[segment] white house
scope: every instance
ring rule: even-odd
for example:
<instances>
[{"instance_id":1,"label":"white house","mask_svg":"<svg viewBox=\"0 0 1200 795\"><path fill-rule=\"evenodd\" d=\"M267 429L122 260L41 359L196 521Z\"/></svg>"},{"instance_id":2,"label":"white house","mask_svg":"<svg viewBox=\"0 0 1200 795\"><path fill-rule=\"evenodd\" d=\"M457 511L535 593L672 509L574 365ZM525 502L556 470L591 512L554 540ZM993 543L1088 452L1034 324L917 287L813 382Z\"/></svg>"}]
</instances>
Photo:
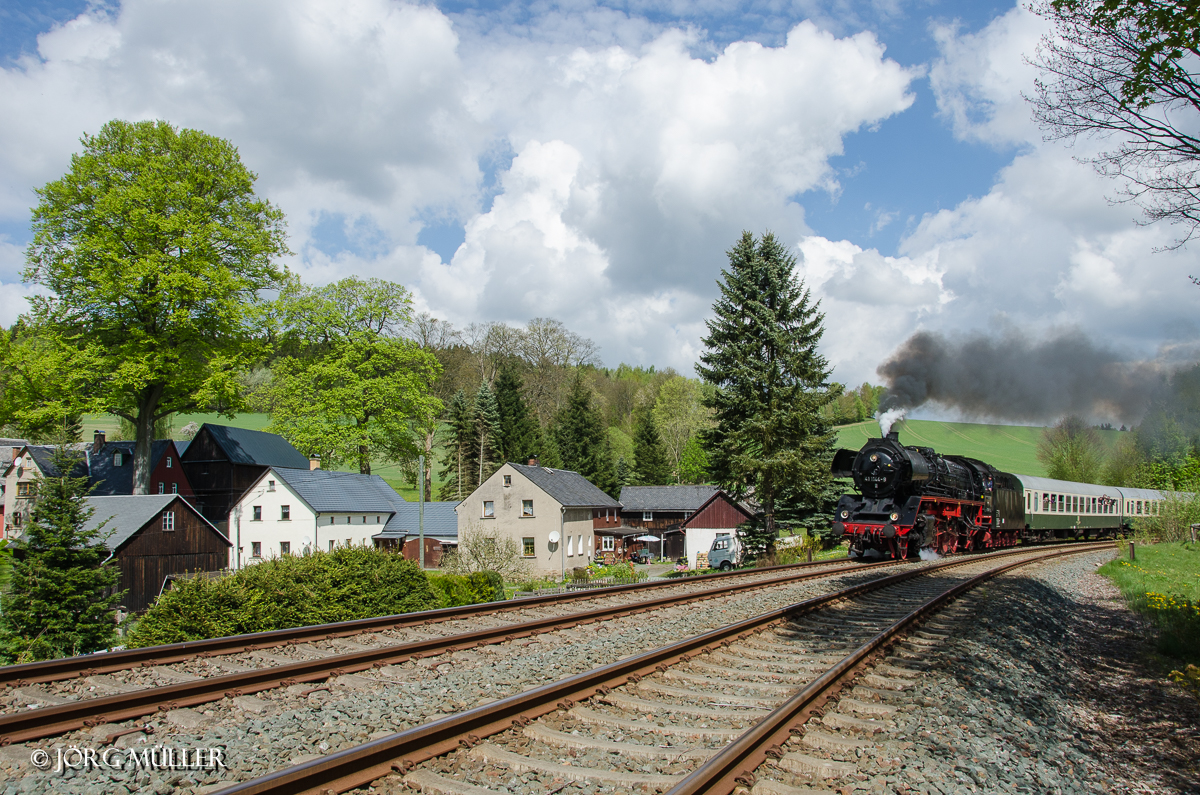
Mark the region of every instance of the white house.
<instances>
[{"instance_id":1,"label":"white house","mask_svg":"<svg viewBox=\"0 0 1200 795\"><path fill-rule=\"evenodd\" d=\"M229 514L229 536L234 545L234 567L238 568L267 559L314 550L331 551L336 547L357 545L374 546L372 537L384 530L404 501L380 476L318 469L299 469L271 467L236 500Z\"/></svg>"}]
</instances>

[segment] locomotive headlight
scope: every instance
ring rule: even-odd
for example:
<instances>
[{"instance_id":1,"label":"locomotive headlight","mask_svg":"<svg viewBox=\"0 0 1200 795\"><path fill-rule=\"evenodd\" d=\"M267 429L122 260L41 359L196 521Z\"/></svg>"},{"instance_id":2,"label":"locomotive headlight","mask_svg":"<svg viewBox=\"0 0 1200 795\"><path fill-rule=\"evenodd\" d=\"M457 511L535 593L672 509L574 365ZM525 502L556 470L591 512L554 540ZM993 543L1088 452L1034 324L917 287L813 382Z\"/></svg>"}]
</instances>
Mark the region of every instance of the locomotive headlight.
<instances>
[{"instance_id":1,"label":"locomotive headlight","mask_svg":"<svg viewBox=\"0 0 1200 795\"><path fill-rule=\"evenodd\" d=\"M871 454L870 459L871 462L877 462L878 460L878 455L876 454Z\"/></svg>"},{"instance_id":2,"label":"locomotive headlight","mask_svg":"<svg viewBox=\"0 0 1200 795\"><path fill-rule=\"evenodd\" d=\"M894 512L889 515L890 520L894 522L898 520L899 516L899 514L895 512Z\"/></svg>"},{"instance_id":3,"label":"locomotive headlight","mask_svg":"<svg viewBox=\"0 0 1200 795\"><path fill-rule=\"evenodd\" d=\"M849 513L848 509L844 509L840 512L840 516L843 520L844 519L848 518L849 514Z\"/></svg>"}]
</instances>

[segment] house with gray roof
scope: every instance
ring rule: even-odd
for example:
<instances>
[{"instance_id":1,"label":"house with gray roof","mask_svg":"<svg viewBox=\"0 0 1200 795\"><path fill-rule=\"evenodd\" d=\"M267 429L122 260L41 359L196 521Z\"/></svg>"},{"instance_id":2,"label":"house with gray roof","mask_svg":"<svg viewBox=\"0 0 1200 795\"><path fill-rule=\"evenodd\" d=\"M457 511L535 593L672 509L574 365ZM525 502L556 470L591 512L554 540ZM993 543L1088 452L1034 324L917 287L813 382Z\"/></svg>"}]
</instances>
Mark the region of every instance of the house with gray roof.
<instances>
[{"instance_id":1,"label":"house with gray roof","mask_svg":"<svg viewBox=\"0 0 1200 795\"><path fill-rule=\"evenodd\" d=\"M384 530L371 537L377 547L401 552L409 560L420 560L420 548L422 529L424 534L425 552L424 560L426 567L438 567L443 553L457 546L458 540L458 531L456 507L459 503L455 501L431 501L423 504L412 502L404 502L398 505L396 512L385 526Z\"/></svg>"},{"instance_id":2,"label":"house with gray roof","mask_svg":"<svg viewBox=\"0 0 1200 795\"><path fill-rule=\"evenodd\" d=\"M150 606L173 576L227 570L230 564L230 541L180 494L93 496L86 499L93 513L85 528L98 531L110 552L110 565L118 565L120 572L119 589L126 592L120 604L126 612L137 612Z\"/></svg>"},{"instance_id":3,"label":"house with gray roof","mask_svg":"<svg viewBox=\"0 0 1200 795\"><path fill-rule=\"evenodd\" d=\"M234 545L235 568L268 559L308 551L331 551L340 546L375 546L374 536L399 525L390 524L405 501L380 476L306 468L269 467L235 501L229 513L229 536Z\"/></svg>"},{"instance_id":4,"label":"house with gray roof","mask_svg":"<svg viewBox=\"0 0 1200 795\"><path fill-rule=\"evenodd\" d=\"M506 463L457 506L459 539L468 533L482 530L514 538L535 572L558 575L569 568L586 566L596 555L596 522L617 521L620 514L620 503L574 471L537 466Z\"/></svg>"},{"instance_id":5,"label":"house with gray roof","mask_svg":"<svg viewBox=\"0 0 1200 795\"><path fill-rule=\"evenodd\" d=\"M629 549L648 548L651 553L669 560L686 558L690 568L706 562L707 553L716 538L734 534L738 526L752 518L752 512L747 506L739 504L718 488L710 485L670 485L666 486L625 486L621 492L623 535ZM657 536L657 541L633 541L650 536Z\"/></svg>"}]
</instances>

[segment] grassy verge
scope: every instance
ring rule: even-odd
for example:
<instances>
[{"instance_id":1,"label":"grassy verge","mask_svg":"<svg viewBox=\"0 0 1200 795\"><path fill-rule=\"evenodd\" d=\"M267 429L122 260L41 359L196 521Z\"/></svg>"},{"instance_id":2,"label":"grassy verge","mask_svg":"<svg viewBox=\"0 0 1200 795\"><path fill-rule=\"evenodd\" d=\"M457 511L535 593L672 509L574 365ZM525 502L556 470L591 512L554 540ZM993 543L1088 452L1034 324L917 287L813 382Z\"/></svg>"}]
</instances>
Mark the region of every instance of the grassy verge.
<instances>
[{"instance_id":1,"label":"grassy verge","mask_svg":"<svg viewBox=\"0 0 1200 795\"><path fill-rule=\"evenodd\" d=\"M1178 670L1172 671L1172 677L1200 695L1200 610L1200 545L1184 542L1172 542L1136 547L1136 561L1128 561L1128 545L1122 545L1122 556L1098 569L1100 573L1111 578L1121 591L1130 607L1147 618L1156 630L1158 651L1170 659L1173 667L1179 662Z\"/></svg>"}]
</instances>

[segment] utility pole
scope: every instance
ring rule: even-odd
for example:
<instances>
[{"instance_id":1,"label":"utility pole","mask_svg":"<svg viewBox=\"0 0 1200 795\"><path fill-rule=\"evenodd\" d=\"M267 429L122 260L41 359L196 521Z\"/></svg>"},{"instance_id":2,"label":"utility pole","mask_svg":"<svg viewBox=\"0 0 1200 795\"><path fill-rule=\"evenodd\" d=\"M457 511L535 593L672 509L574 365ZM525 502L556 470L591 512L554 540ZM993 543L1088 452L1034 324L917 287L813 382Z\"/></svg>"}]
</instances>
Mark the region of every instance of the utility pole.
<instances>
[{"instance_id":1,"label":"utility pole","mask_svg":"<svg viewBox=\"0 0 1200 795\"><path fill-rule=\"evenodd\" d=\"M425 459L424 455L419 455L419 475L418 480L419 502L419 564L423 572L425 567L425 544L423 519L424 511L424 486L425 472L424 465Z\"/></svg>"}]
</instances>

